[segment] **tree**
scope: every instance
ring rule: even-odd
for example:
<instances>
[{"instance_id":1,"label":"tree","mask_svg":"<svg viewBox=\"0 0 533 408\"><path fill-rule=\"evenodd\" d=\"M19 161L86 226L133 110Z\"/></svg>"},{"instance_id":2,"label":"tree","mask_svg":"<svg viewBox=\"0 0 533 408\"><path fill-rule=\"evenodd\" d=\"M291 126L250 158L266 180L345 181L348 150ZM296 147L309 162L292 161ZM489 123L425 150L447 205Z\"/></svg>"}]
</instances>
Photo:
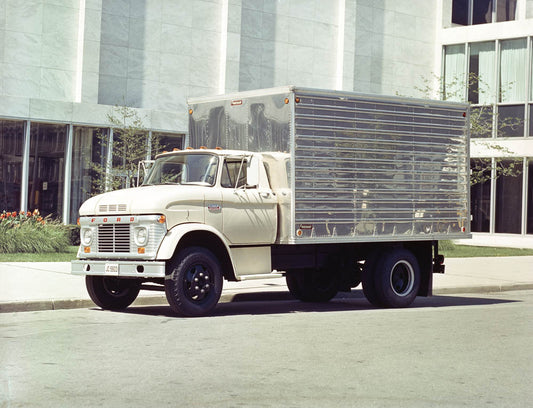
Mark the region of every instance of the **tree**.
<instances>
[{"instance_id":1,"label":"tree","mask_svg":"<svg viewBox=\"0 0 533 408\"><path fill-rule=\"evenodd\" d=\"M91 162L90 166L93 174L92 196L104 192L124 188L135 187L139 162L150 157L152 151L160 151L162 148L159 137L153 135L150 141L150 133L144 125L143 120L135 109L125 106L113 106L107 117L108 121L113 132L98 133L99 144L103 147L102 151L106 152L107 157L99 163Z\"/></svg>"},{"instance_id":2,"label":"tree","mask_svg":"<svg viewBox=\"0 0 533 408\"><path fill-rule=\"evenodd\" d=\"M521 173L521 160L511 158L515 153L503 145L494 142L493 133L500 138L513 133L515 129L523 126L523 120L512 117L500 118L491 105L478 105L470 108L470 131L473 143L484 148L493 156L499 156L506 157L506 160L485 158L478 158L472 159L471 174L470 181L472 185L485 182L492 178L496 179L502 176L518 177ZM455 78L444 80L444 78L433 74L431 79L422 78L420 86L415 87L424 97L434 99L454 100L466 102L465 90L461 79ZM483 94L488 88L478 74L469 72L467 93L470 98Z\"/></svg>"}]
</instances>

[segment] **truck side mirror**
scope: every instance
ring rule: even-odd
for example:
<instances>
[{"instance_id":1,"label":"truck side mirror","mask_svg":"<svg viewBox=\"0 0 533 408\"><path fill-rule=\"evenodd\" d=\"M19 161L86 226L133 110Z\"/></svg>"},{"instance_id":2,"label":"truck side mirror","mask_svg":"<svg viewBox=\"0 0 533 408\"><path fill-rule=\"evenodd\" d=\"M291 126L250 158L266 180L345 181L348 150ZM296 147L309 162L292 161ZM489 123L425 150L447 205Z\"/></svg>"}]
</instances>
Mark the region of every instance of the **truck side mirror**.
<instances>
[{"instance_id":1,"label":"truck side mirror","mask_svg":"<svg viewBox=\"0 0 533 408\"><path fill-rule=\"evenodd\" d=\"M248 163L246 188L256 188L260 185L260 181L259 170L260 162L258 158L254 156L252 156Z\"/></svg>"},{"instance_id":2,"label":"truck side mirror","mask_svg":"<svg viewBox=\"0 0 533 408\"><path fill-rule=\"evenodd\" d=\"M141 178L142 176L142 181L144 181L150 170L152 166L155 161L153 160L141 160L138 164L137 179L136 186L138 187L141 183Z\"/></svg>"}]
</instances>

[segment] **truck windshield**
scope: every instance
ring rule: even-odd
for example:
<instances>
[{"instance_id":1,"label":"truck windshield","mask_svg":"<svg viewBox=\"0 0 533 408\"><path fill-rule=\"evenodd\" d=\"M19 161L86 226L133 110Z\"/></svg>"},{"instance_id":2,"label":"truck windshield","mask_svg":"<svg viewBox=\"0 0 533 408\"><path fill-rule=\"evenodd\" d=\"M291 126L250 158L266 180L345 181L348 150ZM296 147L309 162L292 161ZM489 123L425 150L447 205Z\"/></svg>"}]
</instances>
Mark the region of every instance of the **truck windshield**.
<instances>
[{"instance_id":1,"label":"truck windshield","mask_svg":"<svg viewBox=\"0 0 533 408\"><path fill-rule=\"evenodd\" d=\"M143 185L174 184L191 184L209 186L213 186L215 182L219 160L217 156L210 154L190 154L184 153L160 157L156 160L151 169Z\"/></svg>"}]
</instances>

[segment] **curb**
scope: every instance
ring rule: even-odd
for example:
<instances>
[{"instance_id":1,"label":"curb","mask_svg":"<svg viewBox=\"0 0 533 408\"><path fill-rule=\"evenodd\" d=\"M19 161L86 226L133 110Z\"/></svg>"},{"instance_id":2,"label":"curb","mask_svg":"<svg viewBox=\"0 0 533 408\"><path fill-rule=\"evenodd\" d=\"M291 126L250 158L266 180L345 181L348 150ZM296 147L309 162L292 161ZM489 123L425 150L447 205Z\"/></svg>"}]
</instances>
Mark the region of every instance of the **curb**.
<instances>
[{"instance_id":1,"label":"curb","mask_svg":"<svg viewBox=\"0 0 533 408\"><path fill-rule=\"evenodd\" d=\"M89 299L62 299L60 300L49 300L10 302L0 303L0 313L28 312L72 309L85 308L93 308L98 307ZM516 284L515 283L506 285L494 285L471 287L445 288L433 289L433 296L456 294L480 294L497 293L510 291L529 290L533 290L533 283ZM263 291L259 292L222 293L219 303L243 302L266 301L278 301L295 300L288 291ZM132 306L145 306L168 305L167 298L163 295L157 296L142 296L136 299ZM360 297L360 291L338 295L337 299L346 299L354 297Z\"/></svg>"}]
</instances>

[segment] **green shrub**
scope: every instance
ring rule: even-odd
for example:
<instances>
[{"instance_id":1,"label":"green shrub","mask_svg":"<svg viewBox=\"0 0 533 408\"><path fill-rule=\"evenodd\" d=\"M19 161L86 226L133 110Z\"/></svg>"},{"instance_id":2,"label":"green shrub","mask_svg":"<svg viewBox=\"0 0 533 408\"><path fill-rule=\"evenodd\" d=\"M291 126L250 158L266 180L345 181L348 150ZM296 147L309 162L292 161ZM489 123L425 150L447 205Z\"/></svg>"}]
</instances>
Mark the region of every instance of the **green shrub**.
<instances>
[{"instance_id":1,"label":"green shrub","mask_svg":"<svg viewBox=\"0 0 533 408\"><path fill-rule=\"evenodd\" d=\"M79 246L80 244L80 226L78 225L68 225L64 227L66 227L68 231L69 242L71 246Z\"/></svg>"},{"instance_id":2,"label":"green shrub","mask_svg":"<svg viewBox=\"0 0 533 408\"><path fill-rule=\"evenodd\" d=\"M33 212L8 212L4 211L0 216L0 253L17 253L22 252L33 253L56 252L67 252L70 244L69 241L68 229L59 222L52 220L48 217L42 218L37 210Z\"/></svg>"},{"instance_id":3,"label":"green shrub","mask_svg":"<svg viewBox=\"0 0 533 408\"><path fill-rule=\"evenodd\" d=\"M450 240L443 240L438 242L439 247L439 251L450 251L455 249L456 248L456 244L455 244Z\"/></svg>"}]
</instances>

